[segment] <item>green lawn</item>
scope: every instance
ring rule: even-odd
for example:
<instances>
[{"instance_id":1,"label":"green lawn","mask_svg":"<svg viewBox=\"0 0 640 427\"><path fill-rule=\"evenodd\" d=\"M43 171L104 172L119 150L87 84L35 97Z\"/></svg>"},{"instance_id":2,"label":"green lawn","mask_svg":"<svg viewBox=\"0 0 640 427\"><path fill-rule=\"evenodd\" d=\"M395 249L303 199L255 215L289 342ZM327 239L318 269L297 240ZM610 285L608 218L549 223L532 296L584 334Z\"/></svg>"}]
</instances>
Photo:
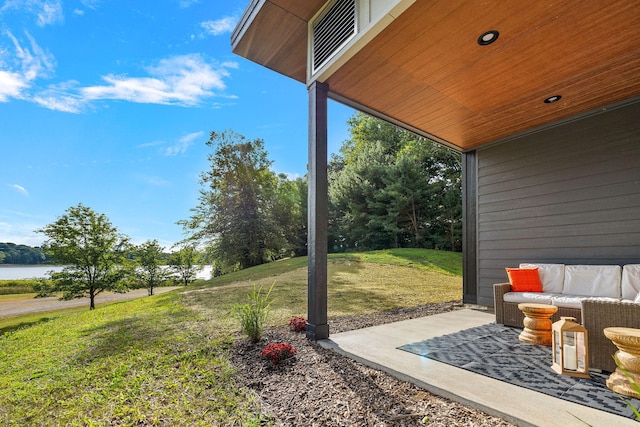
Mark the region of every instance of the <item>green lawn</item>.
<instances>
[{"instance_id":1,"label":"green lawn","mask_svg":"<svg viewBox=\"0 0 640 427\"><path fill-rule=\"evenodd\" d=\"M234 304L242 301L255 284L267 287L274 283L271 324L284 324L294 315L304 315L306 311L306 257L276 262L198 284L185 289L151 297L99 306L95 311L67 311L0 320L0 385L0 424L11 426L36 425L186 425L260 425L259 409L246 392L235 385L234 373L226 352L232 343L231 333L239 328L227 312ZM329 263L329 316L364 313L399 307L461 299L460 254L434 251L399 250L352 254L331 255Z\"/></svg>"}]
</instances>

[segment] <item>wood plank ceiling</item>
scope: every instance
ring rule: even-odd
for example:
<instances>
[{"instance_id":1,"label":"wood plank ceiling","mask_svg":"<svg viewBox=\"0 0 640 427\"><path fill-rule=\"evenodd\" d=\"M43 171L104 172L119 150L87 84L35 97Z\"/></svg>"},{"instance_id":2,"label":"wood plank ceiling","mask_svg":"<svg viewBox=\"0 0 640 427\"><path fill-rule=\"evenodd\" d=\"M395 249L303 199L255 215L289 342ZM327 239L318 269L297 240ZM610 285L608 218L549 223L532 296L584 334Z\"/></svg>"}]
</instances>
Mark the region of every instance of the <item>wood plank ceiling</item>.
<instances>
[{"instance_id":1,"label":"wood plank ceiling","mask_svg":"<svg viewBox=\"0 0 640 427\"><path fill-rule=\"evenodd\" d=\"M524 2L520 0L482 1L419 0L325 81L332 93L445 141L462 151L470 150L495 141L640 95L640 0L577 0ZM263 0L251 2L257 13L241 22L232 39L235 52L303 83L306 77L306 23L325 1ZM493 44L482 46L477 43L478 37L487 30L497 30L501 34ZM563 96L558 102L547 104L543 100L554 95Z\"/></svg>"}]
</instances>

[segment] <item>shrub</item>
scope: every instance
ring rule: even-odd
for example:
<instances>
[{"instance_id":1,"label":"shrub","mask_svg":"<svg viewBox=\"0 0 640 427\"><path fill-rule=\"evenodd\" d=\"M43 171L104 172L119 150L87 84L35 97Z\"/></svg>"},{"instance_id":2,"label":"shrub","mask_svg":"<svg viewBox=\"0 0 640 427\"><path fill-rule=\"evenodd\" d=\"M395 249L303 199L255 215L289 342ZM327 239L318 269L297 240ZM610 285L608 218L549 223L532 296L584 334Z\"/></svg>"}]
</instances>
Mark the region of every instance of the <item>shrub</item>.
<instances>
[{"instance_id":1,"label":"shrub","mask_svg":"<svg viewBox=\"0 0 640 427\"><path fill-rule=\"evenodd\" d=\"M54 282L50 280L40 279L37 283L32 286L37 293L37 297L49 297L55 293L56 289Z\"/></svg>"},{"instance_id":2,"label":"shrub","mask_svg":"<svg viewBox=\"0 0 640 427\"><path fill-rule=\"evenodd\" d=\"M265 295L261 286L258 288L255 284L252 292L247 295L247 303L234 305L232 311L239 320L242 332L246 334L251 341L255 343L260 341L264 328L265 323L270 311L270 297L275 281Z\"/></svg>"},{"instance_id":3,"label":"shrub","mask_svg":"<svg viewBox=\"0 0 640 427\"><path fill-rule=\"evenodd\" d=\"M11 279L9 280L0 280L0 295L20 294L24 294L38 292L37 287L40 282L46 279Z\"/></svg>"},{"instance_id":4,"label":"shrub","mask_svg":"<svg viewBox=\"0 0 640 427\"><path fill-rule=\"evenodd\" d=\"M298 316L294 316L289 322L288 324L290 327L292 331L296 332L305 331L306 329L306 319L303 317Z\"/></svg>"},{"instance_id":5,"label":"shrub","mask_svg":"<svg viewBox=\"0 0 640 427\"><path fill-rule=\"evenodd\" d=\"M294 356L296 353L296 349L289 344L285 343L271 343L266 346L261 352L261 356L271 361L273 365L277 365L282 361L289 358Z\"/></svg>"}]
</instances>

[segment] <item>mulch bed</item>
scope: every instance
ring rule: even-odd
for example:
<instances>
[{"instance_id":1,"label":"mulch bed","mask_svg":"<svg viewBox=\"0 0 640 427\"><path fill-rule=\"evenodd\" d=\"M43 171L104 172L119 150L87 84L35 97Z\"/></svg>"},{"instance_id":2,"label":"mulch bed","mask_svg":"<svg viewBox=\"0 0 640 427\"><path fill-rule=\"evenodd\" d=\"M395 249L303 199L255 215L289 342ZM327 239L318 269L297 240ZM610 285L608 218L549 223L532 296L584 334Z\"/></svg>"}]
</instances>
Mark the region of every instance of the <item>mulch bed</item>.
<instances>
[{"instance_id":1,"label":"mulch bed","mask_svg":"<svg viewBox=\"0 0 640 427\"><path fill-rule=\"evenodd\" d=\"M238 336L231 351L231 360L240 373L240 383L254 395L266 420L276 425L285 426L507 426L512 425L499 418L434 395L409 383L398 380L383 372L366 367L306 339L304 332L292 332L289 327L268 328L260 344L252 344L245 338ZM460 301L399 309L365 315L351 316L330 319L331 333L335 333L450 311L461 306ZM260 357L260 352L268 343L289 342L297 351L295 357L286 360L275 366Z\"/></svg>"}]
</instances>

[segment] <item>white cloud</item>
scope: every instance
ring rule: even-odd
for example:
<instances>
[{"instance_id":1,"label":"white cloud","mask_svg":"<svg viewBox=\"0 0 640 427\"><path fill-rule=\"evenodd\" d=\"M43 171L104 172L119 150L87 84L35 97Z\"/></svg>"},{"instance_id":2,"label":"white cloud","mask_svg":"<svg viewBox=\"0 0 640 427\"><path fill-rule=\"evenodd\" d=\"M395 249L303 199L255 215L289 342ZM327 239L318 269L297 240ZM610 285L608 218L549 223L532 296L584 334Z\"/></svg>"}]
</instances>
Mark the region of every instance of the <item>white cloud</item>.
<instances>
[{"instance_id":1,"label":"white cloud","mask_svg":"<svg viewBox=\"0 0 640 427\"><path fill-rule=\"evenodd\" d=\"M61 1L46 1L42 2L38 1L32 1L38 6L37 17L37 22L39 26L43 27L50 24L63 21L64 17L62 10L62 5Z\"/></svg>"},{"instance_id":2,"label":"white cloud","mask_svg":"<svg viewBox=\"0 0 640 427\"><path fill-rule=\"evenodd\" d=\"M201 23L201 27L205 29L208 34L215 36L231 32L235 27L238 21L238 18L234 16L229 16L220 19L209 21L205 21Z\"/></svg>"},{"instance_id":3,"label":"white cloud","mask_svg":"<svg viewBox=\"0 0 640 427\"><path fill-rule=\"evenodd\" d=\"M23 47L18 39L10 31L5 31L4 34L12 43L14 51L10 53L8 49L0 50L0 102L6 102L11 98L16 98L20 99L24 97L23 93L30 87L36 79L49 76L55 67L55 60L51 54L43 50L29 33L25 32L27 39L29 40L30 48Z\"/></svg>"},{"instance_id":4,"label":"white cloud","mask_svg":"<svg viewBox=\"0 0 640 427\"><path fill-rule=\"evenodd\" d=\"M237 69L239 68L239 64L236 62L230 61L226 61L221 64L221 66L226 68Z\"/></svg>"},{"instance_id":5,"label":"white cloud","mask_svg":"<svg viewBox=\"0 0 640 427\"><path fill-rule=\"evenodd\" d=\"M101 1L99 0L81 0L82 5L87 9L96 10ZM85 9L77 8L75 8L72 13L78 16L83 16L85 13Z\"/></svg>"},{"instance_id":6,"label":"white cloud","mask_svg":"<svg viewBox=\"0 0 640 427\"><path fill-rule=\"evenodd\" d=\"M88 102L79 96L73 93L78 84L76 81L70 81L48 86L46 89L33 96L32 101L46 108L53 110L74 113L78 113L84 110L87 103Z\"/></svg>"},{"instance_id":7,"label":"white cloud","mask_svg":"<svg viewBox=\"0 0 640 427\"><path fill-rule=\"evenodd\" d=\"M199 0L181 0L179 3L180 7L183 8L187 8L195 4L199 3Z\"/></svg>"},{"instance_id":8,"label":"white cloud","mask_svg":"<svg viewBox=\"0 0 640 427\"><path fill-rule=\"evenodd\" d=\"M144 175L138 175L139 179L147 184L155 186L162 186L160 187L168 186L172 183L162 178L156 176Z\"/></svg>"},{"instance_id":9,"label":"white cloud","mask_svg":"<svg viewBox=\"0 0 640 427\"><path fill-rule=\"evenodd\" d=\"M18 98L22 90L28 87L28 82L25 81L19 73L0 70L0 102L7 102L9 98Z\"/></svg>"},{"instance_id":10,"label":"white cloud","mask_svg":"<svg viewBox=\"0 0 640 427\"><path fill-rule=\"evenodd\" d=\"M153 147L164 145L166 143L163 141L152 141L154 142L149 142L140 144L136 146L136 148L140 148Z\"/></svg>"},{"instance_id":11,"label":"white cloud","mask_svg":"<svg viewBox=\"0 0 640 427\"><path fill-rule=\"evenodd\" d=\"M10 32L9 34L13 41L16 48L18 58L21 62L25 74L29 80L34 80L39 77L46 77L52 73L56 65L55 59L52 55L41 48L33 37L29 33L25 31L25 35L29 40L31 48L31 51L22 48L15 37Z\"/></svg>"},{"instance_id":12,"label":"white cloud","mask_svg":"<svg viewBox=\"0 0 640 427\"><path fill-rule=\"evenodd\" d=\"M42 27L64 21L64 17L61 0L7 0L0 9L0 13L5 13L14 10L28 13L36 16L36 22L38 26Z\"/></svg>"},{"instance_id":13,"label":"white cloud","mask_svg":"<svg viewBox=\"0 0 640 427\"><path fill-rule=\"evenodd\" d=\"M225 94L226 86L225 79L230 76L230 70L239 68L237 62L227 61L220 63L205 60L200 54L190 54L166 58L145 69L142 75L136 76L111 74L102 77L104 84L92 86L82 87L75 81L59 83L36 92L34 88L37 80L52 76L56 66L55 58L48 52L41 48L36 41L29 33L25 32L28 46L8 30L1 34L10 42L10 48L3 48L0 37L0 102L7 102L14 98L34 102L48 109L73 113L79 113L85 110L92 101L101 100L122 100L131 102L169 105L192 106L200 105L204 99L216 96L234 99L233 95Z\"/></svg>"},{"instance_id":14,"label":"white cloud","mask_svg":"<svg viewBox=\"0 0 640 427\"><path fill-rule=\"evenodd\" d=\"M29 196L29 194L27 190L22 186L18 184L10 184L9 186L18 192L25 196Z\"/></svg>"},{"instance_id":15,"label":"white cloud","mask_svg":"<svg viewBox=\"0 0 640 427\"><path fill-rule=\"evenodd\" d=\"M43 224L24 223L11 221L11 223L0 221L0 234L3 242L9 242L17 244L22 244L36 247L42 245L47 238L43 235L35 232L35 230L43 227Z\"/></svg>"},{"instance_id":16,"label":"white cloud","mask_svg":"<svg viewBox=\"0 0 640 427\"><path fill-rule=\"evenodd\" d=\"M213 88L222 91L227 88L223 80L230 75L227 69L237 67L236 63L226 63L219 65L209 64L198 54L189 54L161 60L156 66L148 67L149 77L131 77L124 75L110 75L102 77L107 85L86 87L81 89L82 96L89 100L111 99L124 100L132 102L159 104L174 104L186 106L191 106L199 104L203 98L214 96Z\"/></svg>"},{"instance_id":17,"label":"white cloud","mask_svg":"<svg viewBox=\"0 0 640 427\"><path fill-rule=\"evenodd\" d=\"M40 214L35 215L21 212L0 209L0 231L1 241L32 246L39 246L45 241L45 236L34 231L40 229L46 224L45 218Z\"/></svg>"},{"instance_id":18,"label":"white cloud","mask_svg":"<svg viewBox=\"0 0 640 427\"><path fill-rule=\"evenodd\" d=\"M33 97L34 102L42 106L51 110L73 113L78 113L82 111L86 103L82 100L74 96L70 95L56 96L48 95L44 92L41 94Z\"/></svg>"},{"instance_id":19,"label":"white cloud","mask_svg":"<svg viewBox=\"0 0 640 427\"><path fill-rule=\"evenodd\" d=\"M197 138L199 138L205 133L201 131L188 134L179 139L177 143L169 147L167 147L164 153L167 156L175 156L179 154L184 154Z\"/></svg>"},{"instance_id":20,"label":"white cloud","mask_svg":"<svg viewBox=\"0 0 640 427\"><path fill-rule=\"evenodd\" d=\"M101 2L101 0L81 0L81 3L87 8L95 10Z\"/></svg>"}]
</instances>

